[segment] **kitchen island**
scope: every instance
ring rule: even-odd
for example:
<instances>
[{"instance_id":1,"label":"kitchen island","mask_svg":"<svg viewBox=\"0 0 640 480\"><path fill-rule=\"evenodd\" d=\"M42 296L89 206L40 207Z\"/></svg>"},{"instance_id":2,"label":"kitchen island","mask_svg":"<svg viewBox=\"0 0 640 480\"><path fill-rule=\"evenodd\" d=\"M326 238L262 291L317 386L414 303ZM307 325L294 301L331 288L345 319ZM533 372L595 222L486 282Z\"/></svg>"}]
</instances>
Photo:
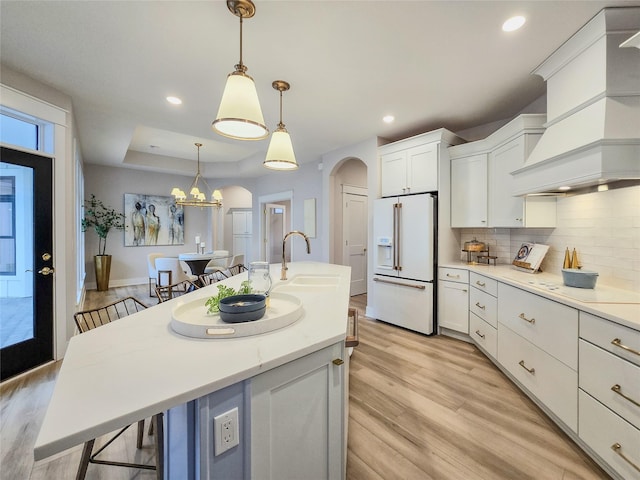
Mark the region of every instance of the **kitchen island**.
<instances>
[{"instance_id":1,"label":"kitchen island","mask_svg":"<svg viewBox=\"0 0 640 480\"><path fill-rule=\"evenodd\" d=\"M218 293L215 284L124 318L71 339L34 451L37 461L158 413L166 412L165 478L195 478L197 469L202 478L249 478L252 471L260 471L261 478L282 478L283 471L295 475L300 468L313 469L323 478L344 478L346 389L348 358L344 351L349 297L350 271L348 267L312 262L297 262L289 265L288 281L278 281L280 265L272 265L273 291L295 296L302 302L302 313L299 319L289 326L264 334L239 338L200 339L181 336L173 331L170 324L174 308L186 302L207 298ZM239 411L239 445L219 455L214 453L213 417L237 407ZM247 277L245 272L223 282L237 289ZM280 416L288 419L277 432L268 430ZM307 282L296 282L296 277L307 278ZM287 465L280 460L286 456Z\"/></svg>"}]
</instances>

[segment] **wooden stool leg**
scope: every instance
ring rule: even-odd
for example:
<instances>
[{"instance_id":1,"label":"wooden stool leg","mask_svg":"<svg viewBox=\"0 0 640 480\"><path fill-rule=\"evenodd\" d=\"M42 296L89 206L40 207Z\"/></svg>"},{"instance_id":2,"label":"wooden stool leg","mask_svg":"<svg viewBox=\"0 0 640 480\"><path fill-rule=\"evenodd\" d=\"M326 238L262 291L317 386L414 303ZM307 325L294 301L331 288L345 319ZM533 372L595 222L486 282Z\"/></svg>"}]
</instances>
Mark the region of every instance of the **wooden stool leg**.
<instances>
[{"instance_id":1,"label":"wooden stool leg","mask_svg":"<svg viewBox=\"0 0 640 480\"><path fill-rule=\"evenodd\" d=\"M156 457L156 480L164 480L164 440L163 413L158 414L154 415L152 421L154 425L154 434Z\"/></svg>"},{"instance_id":2,"label":"wooden stool leg","mask_svg":"<svg viewBox=\"0 0 640 480\"><path fill-rule=\"evenodd\" d=\"M143 443L144 429L144 425L145 421L144 419L138 422L137 435L137 448L141 450Z\"/></svg>"},{"instance_id":3,"label":"wooden stool leg","mask_svg":"<svg viewBox=\"0 0 640 480\"><path fill-rule=\"evenodd\" d=\"M89 462L95 441L95 439L85 442L78 471L77 470L76 480L84 480L85 478Z\"/></svg>"}]
</instances>

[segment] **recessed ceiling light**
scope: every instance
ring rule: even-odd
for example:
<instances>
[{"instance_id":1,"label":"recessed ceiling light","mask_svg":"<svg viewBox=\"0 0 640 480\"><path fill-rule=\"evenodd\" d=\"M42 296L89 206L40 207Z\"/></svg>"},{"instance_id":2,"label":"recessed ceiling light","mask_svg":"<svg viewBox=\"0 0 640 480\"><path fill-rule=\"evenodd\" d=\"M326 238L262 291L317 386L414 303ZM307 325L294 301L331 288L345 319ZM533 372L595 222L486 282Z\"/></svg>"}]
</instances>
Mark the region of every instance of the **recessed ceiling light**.
<instances>
[{"instance_id":1,"label":"recessed ceiling light","mask_svg":"<svg viewBox=\"0 0 640 480\"><path fill-rule=\"evenodd\" d=\"M387 115L383 117L383 121L386 123L392 123L395 119L395 117L391 115Z\"/></svg>"},{"instance_id":2,"label":"recessed ceiling light","mask_svg":"<svg viewBox=\"0 0 640 480\"><path fill-rule=\"evenodd\" d=\"M571 187L569 186L560 186L559 189L561 191L566 191L571 189Z\"/></svg>"},{"instance_id":3,"label":"recessed ceiling light","mask_svg":"<svg viewBox=\"0 0 640 480\"><path fill-rule=\"evenodd\" d=\"M509 32L514 31L522 27L526 21L525 17L521 16L514 16L505 21L502 26L502 31Z\"/></svg>"},{"instance_id":4,"label":"recessed ceiling light","mask_svg":"<svg viewBox=\"0 0 640 480\"><path fill-rule=\"evenodd\" d=\"M175 105L179 105L182 104L182 100L180 98L173 96L169 96L165 99L170 103Z\"/></svg>"}]
</instances>

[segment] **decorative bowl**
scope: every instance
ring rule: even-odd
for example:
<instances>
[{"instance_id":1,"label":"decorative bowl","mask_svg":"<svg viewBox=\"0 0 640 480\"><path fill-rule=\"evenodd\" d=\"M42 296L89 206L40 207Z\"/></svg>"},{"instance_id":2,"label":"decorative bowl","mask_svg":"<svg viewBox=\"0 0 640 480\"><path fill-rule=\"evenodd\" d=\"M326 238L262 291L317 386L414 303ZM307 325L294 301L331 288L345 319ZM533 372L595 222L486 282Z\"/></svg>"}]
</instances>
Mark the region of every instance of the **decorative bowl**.
<instances>
[{"instance_id":1,"label":"decorative bowl","mask_svg":"<svg viewBox=\"0 0 640 480\"><path fill-rule=\"evenodd\" d=\"M219 312L221 320L226 323L238 323L255 321L263 317L266 311L266 299L265 295L255 294L244 294L231 296L220 300L219 307Z\"/></svg>"},{"instance_id":2,"label":"decorative bowl","mask_svg":"<svg viewBox=\"0 0 640 480\"><path fill-rule=\"evenodd\" d=\"M599 275L597 272L593 271L578 269L567 269L563 268L562 271L563 281L566 286L581 288L594 289Z\"/></svg>"}]
</instances>

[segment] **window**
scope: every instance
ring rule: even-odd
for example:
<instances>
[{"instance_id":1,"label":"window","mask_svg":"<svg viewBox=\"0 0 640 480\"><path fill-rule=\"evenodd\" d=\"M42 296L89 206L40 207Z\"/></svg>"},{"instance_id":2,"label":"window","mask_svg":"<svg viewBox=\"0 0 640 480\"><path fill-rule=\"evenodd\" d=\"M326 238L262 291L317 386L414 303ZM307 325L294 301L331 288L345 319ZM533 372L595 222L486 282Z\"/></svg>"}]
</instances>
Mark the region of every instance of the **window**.
<instances>
[{"instance_id":1,"label":"window","mask_svg":"<svg viewBox=\"0 0 640 480\"><path fill-rule=\"evenodd\" d=\"M38 150L40 143L40 129L38 124L3 112L0 116L0 140L5 143L13 145L19 146L33 150Z\"/></svg>"},{"instance_id":2,"label":"window","mask_svg":"<svg viewBox=\"0 0 640 480\"><path fill-rule=\"evenodd\" d=\"M0 176L0 275L15 275L16 271L16 256L15 233L15 177L11 176Z\"/></svg>"}]
</instances>

